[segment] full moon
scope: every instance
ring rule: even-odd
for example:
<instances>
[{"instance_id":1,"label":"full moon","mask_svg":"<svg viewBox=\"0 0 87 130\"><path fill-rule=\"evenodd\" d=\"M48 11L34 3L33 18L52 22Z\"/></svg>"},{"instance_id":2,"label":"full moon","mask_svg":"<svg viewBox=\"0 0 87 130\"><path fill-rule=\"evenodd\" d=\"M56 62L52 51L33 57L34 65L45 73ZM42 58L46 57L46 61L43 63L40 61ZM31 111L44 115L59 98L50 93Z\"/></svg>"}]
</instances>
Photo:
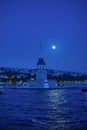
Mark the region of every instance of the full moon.
<instances>
[{"instance_id":1,"label":"full moon","mask_svg":"<svg viewBox=\"0 0 87 130\"><path fill-rule=\"evenodd\" d=\"M52 49L56 49L56 46L54 45L53 44Z\"/></svg>"}]
</instances>

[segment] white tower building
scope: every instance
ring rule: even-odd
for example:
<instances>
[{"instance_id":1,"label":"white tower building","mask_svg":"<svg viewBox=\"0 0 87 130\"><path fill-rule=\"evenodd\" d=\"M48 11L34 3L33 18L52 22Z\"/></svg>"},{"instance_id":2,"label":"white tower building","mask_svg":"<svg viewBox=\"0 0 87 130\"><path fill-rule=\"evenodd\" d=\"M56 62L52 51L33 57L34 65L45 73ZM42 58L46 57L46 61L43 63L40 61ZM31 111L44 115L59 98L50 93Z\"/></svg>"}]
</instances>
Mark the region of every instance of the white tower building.
<instances>
[{"instance_id":1,"label":"white tower building","mask_svg":"<svg viewBox=\"0 0 87 130\"><path fill-rule=\"evenodd\" d=\"M36 80L40 80L44 81L47 80L47 74L46 65L43 58L39 58L37 64L36 78Z\"/></svg>"}]
</instances>

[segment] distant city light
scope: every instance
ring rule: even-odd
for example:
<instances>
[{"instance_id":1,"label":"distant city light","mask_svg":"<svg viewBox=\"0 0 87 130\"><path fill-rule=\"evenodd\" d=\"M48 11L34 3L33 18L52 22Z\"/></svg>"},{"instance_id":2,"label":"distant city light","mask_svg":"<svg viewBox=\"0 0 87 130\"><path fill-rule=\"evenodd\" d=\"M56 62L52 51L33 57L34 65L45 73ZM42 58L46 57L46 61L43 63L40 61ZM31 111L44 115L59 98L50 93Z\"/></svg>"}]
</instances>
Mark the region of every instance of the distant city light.
<instances>
[{"instance_id":1,"label":"distant city light","mask_svg":"<svg viewBox=\"0 0 87 130\"><path fill-rule=\"evenodd\" d=\"M56 46L54 45L53 44L52 49L56 49Z\"/></svg>"}]
</instances>

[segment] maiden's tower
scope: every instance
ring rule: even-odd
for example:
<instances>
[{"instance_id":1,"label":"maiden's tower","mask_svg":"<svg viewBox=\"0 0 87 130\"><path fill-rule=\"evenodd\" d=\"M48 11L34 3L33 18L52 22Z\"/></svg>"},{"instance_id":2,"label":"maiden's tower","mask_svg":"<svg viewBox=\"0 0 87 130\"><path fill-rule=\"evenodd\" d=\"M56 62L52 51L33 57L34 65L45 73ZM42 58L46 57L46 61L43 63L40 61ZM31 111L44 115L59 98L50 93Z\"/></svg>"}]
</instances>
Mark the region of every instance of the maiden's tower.
<instances>
[{"instance_id":1,"label":"maiden's tower","mask_svg":"<svg viewBox=\"0 0 87 130\"><path fill-rule=\"evenodd\" d=\"M33 89L38 88L40 89L41 88L45 89L44 88L46 89L49 88L56 88L57 86L56 85L56 81L55 80L51 80L47 79L47 71L46 64L44 60L44 58L39 58L36 65L36 79L34 80L29 80L28 83L25 84L27 85L23 84L23 87L27 87L26 86L29 88L35 88Z\"/></svg>"}]
</instances>

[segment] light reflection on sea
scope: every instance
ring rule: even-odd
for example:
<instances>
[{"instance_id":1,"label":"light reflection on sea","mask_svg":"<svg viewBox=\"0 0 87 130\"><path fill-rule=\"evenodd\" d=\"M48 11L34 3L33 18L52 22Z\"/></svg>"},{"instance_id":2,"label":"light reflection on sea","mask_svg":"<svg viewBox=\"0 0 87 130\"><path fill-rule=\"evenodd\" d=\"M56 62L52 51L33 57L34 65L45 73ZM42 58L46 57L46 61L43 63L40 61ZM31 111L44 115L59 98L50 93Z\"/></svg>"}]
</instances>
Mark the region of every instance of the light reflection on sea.
<instances>
[{"instance_id":1,"label":"light reflection on sea","mask_svg":"<svg viewBox=\"0 0 87 130\"><path fill-rule=\"evenodd\" d=\"M4 90L4 94L0 95L0 130L45 130L82 130L82 129L86 130L87 128L87 93L81 92L80 88L74 89L66 89L46 90L33 90L23 89L19 90L15 89L6 89Z\"/></svg>"}]
</instances>

